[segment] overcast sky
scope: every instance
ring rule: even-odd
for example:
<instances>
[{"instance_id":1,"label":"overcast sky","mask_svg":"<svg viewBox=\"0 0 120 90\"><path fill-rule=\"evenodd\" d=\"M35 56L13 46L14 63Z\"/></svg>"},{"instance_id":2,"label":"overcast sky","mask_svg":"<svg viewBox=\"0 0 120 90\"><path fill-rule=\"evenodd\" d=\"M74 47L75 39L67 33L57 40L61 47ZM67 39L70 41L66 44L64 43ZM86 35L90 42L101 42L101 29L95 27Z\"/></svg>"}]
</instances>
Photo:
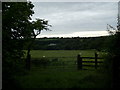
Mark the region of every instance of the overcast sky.
<instances>
[{"instance_id":1,"label":"overcast sky","mask_svg":"<svg viewBox=\"0 0 120 90\"><path fill-rule=\"evenodd\" d=\"M48 20L50 25L52 25L52 27L50 29L53 31L42 31L39 37L63 37L61 36L65 37L80 36L78 37L95 36L105 35L109 34L106 31L106 25L109 24L115 27L116 27L117 23L117 17L118 9L117 2L33 2L34 6L35 6L33 10L34 10L35 14L32 17L34 21L35 18L39 18Z\"/></svg>"}]
</instances>

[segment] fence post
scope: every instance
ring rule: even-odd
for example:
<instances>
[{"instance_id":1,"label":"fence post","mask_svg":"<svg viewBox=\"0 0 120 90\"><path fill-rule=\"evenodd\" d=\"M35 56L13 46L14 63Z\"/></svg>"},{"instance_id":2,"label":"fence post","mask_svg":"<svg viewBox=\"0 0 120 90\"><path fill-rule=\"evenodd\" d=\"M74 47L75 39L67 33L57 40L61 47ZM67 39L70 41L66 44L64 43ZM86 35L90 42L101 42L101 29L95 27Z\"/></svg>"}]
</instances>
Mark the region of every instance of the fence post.
<instances>
[{"instance_id":1,"label":"fence post","mask_svg":"<svg viewBox=\"0 0 120 90\"><path fill-rule=\"evenodd\" d=\"M81 58L80 54L78 54L77 59L77 69L80 70L82 69L82 56Z\"/></svg>"},{"instance_id":2,"label":"fence post","mask_svg":"<svg viewBox=\"0 0 120 90\"><path fill-rule=\"evenodd\" d=\"M98 55L95 51L95 69L97 69L97 61Z\"/></svg>"}]
</instances>

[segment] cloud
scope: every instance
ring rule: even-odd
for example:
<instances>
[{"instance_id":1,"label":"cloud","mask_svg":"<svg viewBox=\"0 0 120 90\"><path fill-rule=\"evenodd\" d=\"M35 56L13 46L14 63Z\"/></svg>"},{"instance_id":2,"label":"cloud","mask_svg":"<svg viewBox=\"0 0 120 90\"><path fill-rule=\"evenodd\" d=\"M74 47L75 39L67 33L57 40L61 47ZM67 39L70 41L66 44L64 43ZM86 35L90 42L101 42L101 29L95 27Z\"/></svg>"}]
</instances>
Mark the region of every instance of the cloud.
<instances>
[{"instance_id":1,"label":"cloud","mask_svg":"<svg viewBox=\"0 0 120 90\"><path fill-rule=\"evenodd\" d=\"M72 2L73 3L67 2L49 2L44 3L42 2L38 2L36 3L32 3L35 5L34 12L35 10L35 15L33 15L33 20L35 17L39 18L43 18L49 21L49 22L53 27L51 28L54 35L58 33L59 34L68 34L76 32L85 31L105 31L106 29L106 25L108 24L112 24L110 25L116 26L117 24L117 3L115 2L110 3L106 2ZM42 33L48 34L51 32L44 32Z\"/></svg>"},{"instance_id":2,"label":"cloud","mask_svg":"<svg viewBox=\"0 0 120 90\"><path fill-rule=\"evenodd\" d=\"M26 1L39 2L118 2L120 0L28 0Z\"/></svg>"},{"instance_id":3,"label":"cloud","mask_svg":"<svg viewBox=\"0 0 120 90\"><path fill-rule=\"evenodd\" d=\"M53 34L49 35L51 34L42 35L42 34L38 36L37 37L37 38L48 37L91 37L104 36L108 36L110 34L106 31L83 31L81 32L76 32L68 34L55 34L51 35Z\"/></svg>"}]
</instances>

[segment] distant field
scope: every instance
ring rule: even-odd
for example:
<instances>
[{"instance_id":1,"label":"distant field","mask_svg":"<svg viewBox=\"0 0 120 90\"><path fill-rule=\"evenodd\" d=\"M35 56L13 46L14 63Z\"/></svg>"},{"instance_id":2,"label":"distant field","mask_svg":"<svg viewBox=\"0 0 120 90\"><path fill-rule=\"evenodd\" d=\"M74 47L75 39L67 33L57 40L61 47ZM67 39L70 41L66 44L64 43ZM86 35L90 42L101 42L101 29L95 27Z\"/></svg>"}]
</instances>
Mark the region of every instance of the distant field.
<instances>
[{"instance_id":1,"label":"distant field","mask_svg":"<svg viewBox=\"0 0 120 90\"><path fill-rule=\"evenodd\" d=\"M95 50L32 50L31 53L32 58L39 58L44 56L47 57L77 57L77 56L80 52L81 56L91 57L94 57Z\"/></svg>"},{"instance_id":2,"label":"distant field","mask_svg":"<svg viewBox=\"0 0 120 90\"><path fill-rule=\"evenodd\" d=\"M43 57L51 59L52 58L56 58L60 60L58 61L76 61L77 59L77 55L80 54L82 58L83 57L95 57L95 50L32 50L31 53L32 60L37 59L39 59ZM101 57L103 53L101 52L96 52L98 53L98 57ZM88 59L93 61L95 60L93 59ZM85 60L89 60L87 59L82 59Z\"/></svg>"},{"instance_id":3,"label":"distant field","mask_svg":"<svg viewBox=\"0 0 120 90\"><path fill-rule=\"evenodd\" d=\"M71 70L76 70L77 68L77 64L76 66L77 60L77 55L80 54L81 54L81 57L95 57L95 50L32 50L31 52L32 62L37 64L34 65L40 66L38 63L42 60L44 61L48 60L50 61L57 60L60 62L52 62L52 66L47 67L50 69L51 68L53 69L55 67L52 67L54 64L58 69L58 67L61 68L66 68L64 69L69 68ZM86 63L84 62L83 65L95 65L95 63ZM83 61L91 61L95 61L95 59L83 59ZM83 67L86 69L91 69L89 68L94 69L94 67ZM101 57L101 53L99 53L99 57ZM101 59L98 59L98 61L101 61ZM35 69L37 68L35 67L34 67ZM35 64L31 64L33 65ZM100 65L99 63L98 65Z\"/></svg>"}]
</instances>

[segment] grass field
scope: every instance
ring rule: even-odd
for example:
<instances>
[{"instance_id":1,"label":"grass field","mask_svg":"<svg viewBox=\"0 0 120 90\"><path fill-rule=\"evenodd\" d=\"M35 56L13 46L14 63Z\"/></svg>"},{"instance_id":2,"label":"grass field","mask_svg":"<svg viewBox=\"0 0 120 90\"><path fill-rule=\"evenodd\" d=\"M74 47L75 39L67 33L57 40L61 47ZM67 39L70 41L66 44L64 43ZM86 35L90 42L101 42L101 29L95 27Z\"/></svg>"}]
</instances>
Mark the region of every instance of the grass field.
<instances>
[{"instance_id":1,"label":"grass field","mask_svg":"<svg viewBox=\"0 0 120 90\"><path fill-rule=\"evenodd\" d=\"M49 57L77 57L78 54L81 54L81 56L93 57L92 56L94 57L94 54L95 50L32 50L31 53L32 58L39 58L44 56Z\"/></svg>"},{"instance_id":2,"label":"grass field","mask_svg":"<svg viewBox=\"0 0 120 90\"><path fill-rule=\"evenodd\" d=\"M46 68L39 68L41 67L31 68L31 69L28 73L28 74L24 76L16 77L21 85L21 87L26 88L109 88L110 86L110 80L107 74L108 73L103 72L99 69L100 70L78 70L74 67L70 69L60 68L56 68L57 66L57 65L51 69L50 67ZM94 50L32 50L31 52L32 58L36 58L38 59L44 56L47 57L76 57L78 53L81 53L82 56L92 57L93 56L94 58ZM76 58L75 59L76 61Z\"/></svg>"},{"instance_id":3,"label":"grass field","mask_svg":"<svg viewBox=\"0 0 120 90\"><path fill-rule=\"evenodd\" d=\"M61 60L61 64L63 62L65 63L64 64L68 65L68 63L70 67L71 65L70 64L74 64L77 60L77 55L80 54L81 54L81 57L95 57L95 50L32 50L31 52L32 60L39 60L39 59L44 57L45 60L45 58L50 60L55 59L59 60L60 62ZM95 61L95 59L83 59L83 61ZM102 56L102 52L99 52L99 55L97 56L101 57ZM91 65L96 65L93 63L88 63ZM73 62L69 62L70 61L74 61ZM99 58L98 61L100 61ZM75 67L74 65L73 69ZM64 61L69 61L67 62ZM82 63L85 64L87 63Z\"/></svg>"}]
</instances>

